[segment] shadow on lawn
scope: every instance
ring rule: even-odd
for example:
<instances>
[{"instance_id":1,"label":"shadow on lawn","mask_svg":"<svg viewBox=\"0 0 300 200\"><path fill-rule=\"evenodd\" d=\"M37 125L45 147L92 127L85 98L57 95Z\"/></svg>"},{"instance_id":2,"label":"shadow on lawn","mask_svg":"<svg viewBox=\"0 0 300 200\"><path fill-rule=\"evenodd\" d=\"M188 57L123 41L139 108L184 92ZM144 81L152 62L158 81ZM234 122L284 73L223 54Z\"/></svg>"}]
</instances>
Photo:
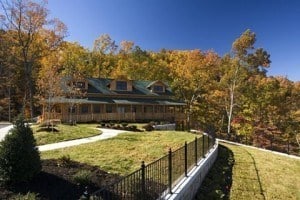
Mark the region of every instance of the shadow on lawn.
<instances>
[{"instance_id":1,"label":"shadow on lawn","mask_svg":"<svg viewBox=\"0 0 300 200\"><path fill-rule=\"evenodd\" d=\"M264 200L266 200L266 198L264 194L264 191L262 187L261 180L259 174L259 170L258 170L256 162L252 154L248 151L244 149L246 152L251 158L253 162L253 166L254 166L257 178L257 179L259 186L260 190L260 194L261 194Z\"/></svg>"},{"instance_id":2,"label":"shadow on lawn","mask_svg":"<svg viewBox=\"0 0 300 200\"><path fill-rule=\"evenodd\" d=\"M235 161L234 159L234 155L232 151L226 147L222 145L219 145L219 148L218 157L215 163L206 177L202 183L202 184L198 192L195 197L196 200L210 199L229 199L231 186L232 184L232 169Z\"/></svg>"}]
</instances>

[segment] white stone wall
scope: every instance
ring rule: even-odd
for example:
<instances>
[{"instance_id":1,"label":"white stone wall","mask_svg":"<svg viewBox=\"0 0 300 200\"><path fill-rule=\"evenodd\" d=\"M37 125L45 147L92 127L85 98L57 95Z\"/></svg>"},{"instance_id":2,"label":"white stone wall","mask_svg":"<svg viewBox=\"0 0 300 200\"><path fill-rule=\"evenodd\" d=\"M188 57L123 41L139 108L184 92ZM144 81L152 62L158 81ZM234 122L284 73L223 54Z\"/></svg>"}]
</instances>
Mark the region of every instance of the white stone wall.
<instances>
[{"instance_id":1,"label":"white stone wall","mask_svg":"<svg viewBox=\"0 0 300 200\"><path fill-rule=\"evenodd\" d=\"M176 126L176 124L165 124L163 125L153 125L153 128L156 130L175 130Z\"/></svg>"},{"instance_id":2,"label":"white stone wall","mask_svg":"<svg viewBox=\"0 0 300 200\"><path fill-rule=\"evenodd\" d=\"M217 158L218 154L218 141L216 141L215 147L211 149L206 155L205 159L201 159L197 166L196 166L189 172L187 177L180 181L178 185L172 190L173 194L169 194L162 198L162 199L173 200L193 200L200 187L202 182Z\"/></svg>"}]
</instances>

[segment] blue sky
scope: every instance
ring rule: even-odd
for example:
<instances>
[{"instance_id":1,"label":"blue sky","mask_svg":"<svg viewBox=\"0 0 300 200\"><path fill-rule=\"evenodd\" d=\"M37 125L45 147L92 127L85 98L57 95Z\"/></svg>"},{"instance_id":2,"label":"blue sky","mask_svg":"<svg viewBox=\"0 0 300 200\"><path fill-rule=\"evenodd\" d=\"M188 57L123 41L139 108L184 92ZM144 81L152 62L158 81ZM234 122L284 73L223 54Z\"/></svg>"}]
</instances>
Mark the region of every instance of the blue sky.
<instances>
[{"instance_id":1,"label":"blue sky","mask_svg":"<svg viewBox=\"0 0 300 200\"><path fill-rule=\"evenodd\" d=\"M148 50L157 51L163 48L168 49L179 49L183 50L190 49L213 50L222 56L226 53L230 52L233 41L238 38L247 28L256 33L257 39L255 46L264 48L271 56L272 63L267 75L278 75L285 76L291 80L300 81L300 0L48 0L48 8L52 17L57 17L67 25L69 34L66 40L71 41L75 41L88 48L92 48L94 40L102 34L108 34L118 43L124 40L132 41L143 49Z\"/></svg>"}]
</instances>

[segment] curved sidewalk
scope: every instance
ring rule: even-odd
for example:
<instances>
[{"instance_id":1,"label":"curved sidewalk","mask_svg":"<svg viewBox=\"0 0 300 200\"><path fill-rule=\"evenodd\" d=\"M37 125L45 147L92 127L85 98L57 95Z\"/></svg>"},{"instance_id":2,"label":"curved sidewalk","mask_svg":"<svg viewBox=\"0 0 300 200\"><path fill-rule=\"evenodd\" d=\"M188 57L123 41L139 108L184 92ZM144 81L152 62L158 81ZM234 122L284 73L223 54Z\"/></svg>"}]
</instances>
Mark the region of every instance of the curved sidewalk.
<instances>
[{"instance_id":1,"label":"curved sidewalk","mask_svg":"<svg viewBox=\"0 0 300 200\"><path fill-rule=\"evenodd\" d=\"M101 128L98 130L102 131L102 134L100 135L95 136L86 138L72 140L56 143L49 144L45 145L38 146L39 151L45 151L58 149L73 146L88 143L106 139L114 137L121 133L130 132L128 131L111 129L107 129ZM4 139L5 135L8 134L9 130L13 128L13 125L8 125L0 129L0 141Z\"/></svg>"},{"instance_id":2,"label":"curved sidewalk","mask_svg":"<svg viewBox=\"0 0 300 200\"><path fill-rule=\"evenodd\" d=\"M69 147L82 144L93 142L110 138L117 136L118 134L128 132L128 131L121 130L109 129L100 128L99 130L103 131L101 135L94 136L92 137L79 139L67 141L56 143L38 146L39 151L45 151L58 149L62 148Z\"/></svg>"},{"instance_id":3,"label":"curved sidewalk","mask_svg":"<svg viewBox=\"0 0 300 200\"><path fill-rule=\"evenodd\" d=\"M13 125L9 124L4 124L6 125L2 125L4 126L0 128L0 141L2 141L6 135L7 133L8 135L9 130L13 128Z\"/></svg>"}]
</instances>

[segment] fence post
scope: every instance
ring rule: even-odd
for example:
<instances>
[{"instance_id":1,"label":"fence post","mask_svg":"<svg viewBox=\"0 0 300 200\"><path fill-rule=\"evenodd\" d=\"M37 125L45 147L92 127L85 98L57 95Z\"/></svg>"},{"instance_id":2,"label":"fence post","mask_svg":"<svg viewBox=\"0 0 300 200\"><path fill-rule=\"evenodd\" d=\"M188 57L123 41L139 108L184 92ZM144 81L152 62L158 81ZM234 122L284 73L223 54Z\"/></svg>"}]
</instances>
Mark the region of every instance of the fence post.
<instances>
[{"instance_id":1,"label":"fence post","mask_svg":"<svg viewBox=\"0 0 300 200\"><path fill-rule=\"evenodd\" d=\"M169 175L168 179L169 191L171 195L172 193L172 151L170 147L168 157L169 164L168 162L169 166L169 171L168 175Z\"/></svg>"},{"instance_id":2,"label":"fence post","mask_svg":"<svg viewBox=\"0 0 300 200\"><path fill-rule=\"evenodd\" d=\"M185 142L184 151L185 156L184 157L184 162L185 166L184 164L185 168L185 175L187 178L187 155L188 157L187 153L188 155L187 150L187 142Z\"/></svg>"},{"instance_id":3,"label":"fence post","mask_svg":"<svg viewBox=\"0 0 300 200\"><path fill-rule=\"evenodd\" d=\"M197 147L197 137L195 137L195 165L197 166L198 159L197 150L198 152Z\"/></svg>"},{"instance_id":4,"label":"fence post","mask_svg":"<svg viewBox=\"0 0 300 200\"><path fill-rule=\"evenodd\" d=\"M205 145L204 147L205 143L205 137L204 139L205 135L202 135L202 155L204 159L205 157Z\"/></svg>"},{"instance_id":5,"label":"fence post","mask_svg":"<svg viewBox=\"0 0 300 200\"><path fill-rule=\"evenodd\" d=\"M288 154L290 154L290 141L288 137L288 150L287 148Z\"/></svg>"},{"instance_id":6,"label":"fence post","mask_svg":"<svg viewBox=\"0 0 300 200\"><path fill-rule=\"evenodd\" d=\"M207 137L208 138L207 141L207 152L210 148L210 138L208 134Z\"/></svg>"},{"instance_id":7,"label":"fence post","mask_svg":"<svg viewBox=\"0 0 300 200\"><path fill-rule=\"evenodd\" d=\"M142 178L141 179L142 183L141 181L142 194L146 195L145 194L146 189L145 176L145 165L144 161L142 161L141 168L141 172Z\"/></svg>"}]
</instances>

